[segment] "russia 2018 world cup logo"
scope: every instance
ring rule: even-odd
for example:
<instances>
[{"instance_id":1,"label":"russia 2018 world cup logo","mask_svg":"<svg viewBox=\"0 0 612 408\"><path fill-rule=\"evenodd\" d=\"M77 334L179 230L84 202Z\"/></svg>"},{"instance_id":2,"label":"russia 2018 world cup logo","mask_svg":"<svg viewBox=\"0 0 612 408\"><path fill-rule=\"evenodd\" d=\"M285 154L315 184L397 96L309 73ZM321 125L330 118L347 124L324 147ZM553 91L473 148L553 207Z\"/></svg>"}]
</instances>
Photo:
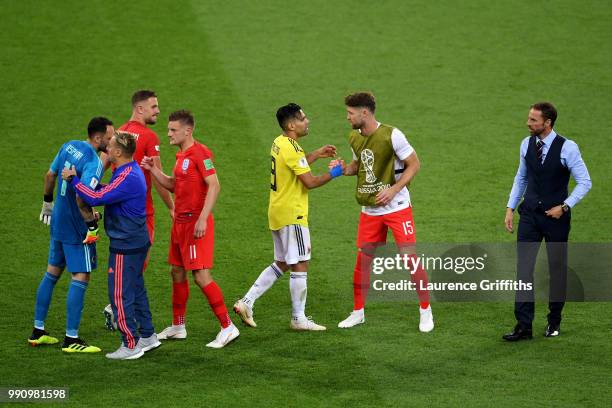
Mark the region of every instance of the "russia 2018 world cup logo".
<instances>
[{"instance_id":1,"label":"russia 2018 world cup logo","mask_svg":"<svg viewBox=\"0 0 612 408\"><path fill-rule=\"evenodd\" d=\"M371 183L376 182L376 177L373 172L374 158L374 153L369 149L365 149L360 154L361 158L361 162L363 163L366 173L366 182Z\"/></svg>"}]
</instances>

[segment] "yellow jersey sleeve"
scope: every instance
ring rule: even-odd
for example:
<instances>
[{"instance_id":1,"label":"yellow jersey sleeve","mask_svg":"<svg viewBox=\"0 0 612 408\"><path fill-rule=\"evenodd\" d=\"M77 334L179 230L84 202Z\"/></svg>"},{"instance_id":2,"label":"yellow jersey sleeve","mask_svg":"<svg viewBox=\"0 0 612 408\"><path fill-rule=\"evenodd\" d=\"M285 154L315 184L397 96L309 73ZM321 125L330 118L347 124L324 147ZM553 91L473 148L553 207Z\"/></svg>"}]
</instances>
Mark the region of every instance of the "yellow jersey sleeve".
<instances>
[{"instance_id":1,"label":"yellow jersey sleeve","mask_svg":"<svg viewBox=\"0 0 612 408\"><path fill-rule=\"evenodd\" d=\"M288 168L297 176L310 172L311 170L310 168L304 152L301 148L293 148L293 144L286 148L281 150L285 162Z\"/></svg>"}]
</instances>

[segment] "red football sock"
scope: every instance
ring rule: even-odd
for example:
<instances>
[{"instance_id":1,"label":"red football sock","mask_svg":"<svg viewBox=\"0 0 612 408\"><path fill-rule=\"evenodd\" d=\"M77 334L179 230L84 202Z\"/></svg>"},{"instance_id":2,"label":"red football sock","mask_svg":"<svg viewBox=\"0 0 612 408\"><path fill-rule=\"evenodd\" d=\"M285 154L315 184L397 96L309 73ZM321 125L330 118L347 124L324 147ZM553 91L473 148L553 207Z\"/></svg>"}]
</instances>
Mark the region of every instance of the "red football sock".
<instances>
[{"instance_id":1,"label":"red football sock","mask_svg":"<svg viewBox=\"0 0 612 408\"><path fill-rule=\"evenodd\" d=\"M173 325L178 325L185 324L185 318L187 302L189 295L189 282L186 278L183 282L173 282L172 298L173 314Z\"/></svg>"},{"instance_id":2,"label":"red football sock","mask_svg":"<svg viewBox=\"0 0 612 408\"><path fill-rule=\"evenodd\" d=\"M231 320L228 314L226 306L224 300L222 292L218 285L213 281L207 285L202 288L202 293L206 296L211 307L214 313L218 319L220 323L223 328L227 328L231 324Z\"/></svg>"},{"instance_id":3,"label":"red football sock","mask_svg":"<svg viewBox=\"0 0 612 408\"><path fill-rule=\"evenodd\" d=\"M430 305L429 291L426 289L421 289L422 287L426 287L428 283L427 273L420 264L416 269L415 273L411 274L411 278L412 282L416 284L416 291L419 299L420 307L425 310ZM410 255L410 260L411 258L413 266L416 258L415 255Z\"/></svg>"},{"instance_id":4,"label":"red football sock","mask_svg":"<svg viewBox=\"0 0 612 408\"><path fill-rule=\"evenodd\" d=\"M363 309L366 301L370 282L370 273L369 271L372 260L372 256L368 255L361 251L359 251L357 257L356 265L355 265L353 281L354 293L354 310Z\"/></svg>"}]
</instances>

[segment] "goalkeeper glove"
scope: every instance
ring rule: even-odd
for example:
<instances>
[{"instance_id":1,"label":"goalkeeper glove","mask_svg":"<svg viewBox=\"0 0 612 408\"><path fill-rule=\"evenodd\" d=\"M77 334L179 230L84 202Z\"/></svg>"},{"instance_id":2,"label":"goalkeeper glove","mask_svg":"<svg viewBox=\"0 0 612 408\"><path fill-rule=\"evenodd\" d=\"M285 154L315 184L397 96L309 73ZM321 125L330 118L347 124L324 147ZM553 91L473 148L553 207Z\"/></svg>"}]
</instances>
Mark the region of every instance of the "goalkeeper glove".
<instances>
[{"instance_id":1,"label":"goalkeeper glove","mask_svg":"<svg viewBox=\"0 0 612 408\"><path fill-rule=\"evenodd\" d=\"M50 225L51 223L51 219L54 203L53 205L53 201L47 202L48 201L43 201L41 212L39 216L39 220L44 224L46 225Z\"/></svg>"},{"instance_id":2,"label":"goalkeeper glove","mask_svg":"<svg viewBox=\"0 0 612 408\"><path fill-rule=\"evenodd\" d=\"M94 218L94 220L86 223L88 227L88 230L85 238L83 241L84 244L94 244L98 239L98 233L99 229L98 228L97 222Z\"/></svg>"}]
</instances>

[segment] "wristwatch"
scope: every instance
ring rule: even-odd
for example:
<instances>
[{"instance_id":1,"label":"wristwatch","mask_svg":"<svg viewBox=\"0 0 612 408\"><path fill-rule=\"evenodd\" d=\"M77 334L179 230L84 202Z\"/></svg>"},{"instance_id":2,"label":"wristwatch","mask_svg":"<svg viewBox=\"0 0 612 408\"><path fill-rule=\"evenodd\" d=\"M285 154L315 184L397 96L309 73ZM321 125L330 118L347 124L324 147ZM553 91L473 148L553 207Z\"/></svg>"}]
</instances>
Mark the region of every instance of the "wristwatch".
<instances>
[{"instance_id":1,"label":"wristwatch","mask_svg":"<svg viewBox=\"0 0 612 408\"><path fill-rule=\"evenodd\" d=\"M561 206L564 213L568 211L569 211L570 207L564 202Z\"/></svg>"}]
</instances>

